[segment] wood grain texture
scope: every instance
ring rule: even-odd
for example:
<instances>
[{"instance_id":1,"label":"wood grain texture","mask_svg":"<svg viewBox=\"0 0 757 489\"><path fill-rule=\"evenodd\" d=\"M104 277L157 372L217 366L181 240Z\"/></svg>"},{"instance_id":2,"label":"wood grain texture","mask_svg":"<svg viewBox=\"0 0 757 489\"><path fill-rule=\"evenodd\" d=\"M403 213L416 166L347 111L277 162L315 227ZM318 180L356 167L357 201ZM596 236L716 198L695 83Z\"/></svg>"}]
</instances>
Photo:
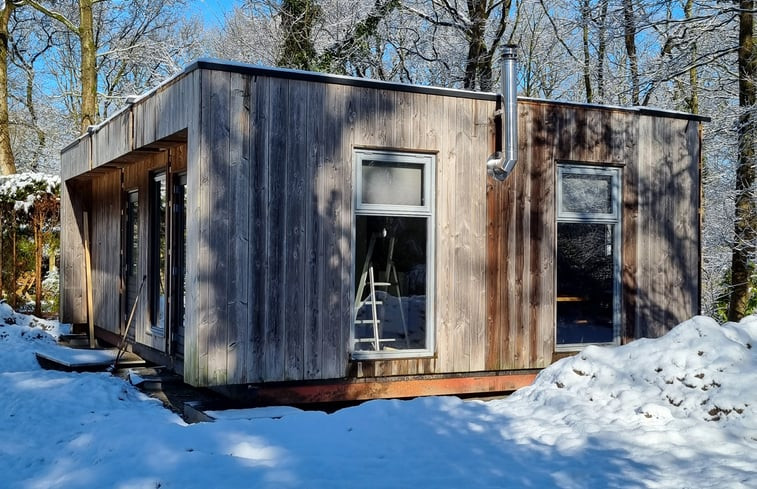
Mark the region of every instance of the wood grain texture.
<instances>
[{"instance_id":1,"label":"wood grain texture","mask_svg":"<svg viewBox=\"0 0 757 489\"><path fill-rule=\"evenodd\" d=\"M121 171L113 169L92 180L92 200L98 204L93 206L90 214L92 278L94 311L94 324L116 334L120 333L120 291L121 263L120 259L121 239Z\"/></svg>"},{"instance_id":2,"label":"wood grain texture","mask_svg":"<svg viewBox=\"0 0 757 489\"><path fill-rule=\"evenodd\" d=\"M641 116L639 122L639 146L640 162L638 174L638 233L636 319L635 328L640 336L660 336L681 321L699 312L699 215L700 197L698 124L683 120L666 120L649 116Z\"/></svg>"},{"instance_id":3,"label":"wood grain texture","mask_svg":"<svg viewBox=\"0 0 757 489\"><path fill-rule=\"evenodd\" d=\"M131 109L127 109L117 114L106 124L100 127L92 136L92 168L100 167L128 153L133 149L132 132L132 118Z\"/></svg>"},{"instance_id":4,"label":"wood grain texture","mask_svg":"<svg viewBox=\"0 0 757 489\"><path fill-rule=\"evenodd\" d=\"M61 180L66 181L74 177L82 175L91 169L91 136L84 134L78 139L61 152Z\"/></svg>"},{"instance_id":5,"label":"wood grain texture","mask_svg":"<svg viewBox=\"0 0 757 489\"><path fill-rule=\"evenodd\" d=\"M250 79L238 74L230 74L230 85L229 158L228 200L230 207L230 235L229 239L227 284L229 309L229 332L227 349L229 377L242 383L247 381L247 358L250 333L250 328L236 325L249 325L249 284L251 260L249 249L250 243L250 219L248 202L250 185L250 120L251 104Z\"/></svg>"},{"instance_id":6,"label":"wood grain texture","mask_svg":"<svg viewBox=\"0 0 757 489\"><path fill-rule=\"evenodd\" d=\"M149 173L165 163L164 146L186 138L185 155L173 170L187 172L187 297L184 376L194 386L492 371L544 367L552 361L554 348L555 286L555 172L557 161L623 167L623 335L658 334L698 307L699 123L649 116L630 111L525 100L519 106L520 161L506 182L495 182L486 176L485 162L492 150L494 101L297 80L243 73L197 69L140 100L132 109L131 144L123 134L127 118L115 120L95 134L96 159L123 168L124 189L140 188L140 236L148 244ZM351 362L348 343L354 297L353 202L354 150L360 148L422 152L435 155L433 342L433 357ZM74 318L82 309L76 245L63 257L64 315ZM86 137L65 151L66 171L75 176L90 169L90 143ZM62 231L69 241L77 236L77 210L90 204L66 191L62 209ZM120 194L109 173L81 185L94 191L97 202L121 204L110 194ZM135 337L140 343L158 348L158 340L150 336L146 303L136 316ZM102 240L116 228L111 206L102 212ZM104 284L114 266L107 253L97 258ZM117 309L103 293L103 323ZM147 270L148 253L140 253L140 266Z\"/></svg>"},{"instance_id":7,"label":"wood grain texture","mask_svg":"<svg viewBox=\"0 0 757 489\"><path fill-rule=\"evenodd\" d=\"M232 271L229 267L232 208L235 203L229 200L230 176L229 156L230 152L230 73L222 72L207 72L203 79L203 98L209 100L209 109L206 113L208 124L206 128L208 145L207 152L208 178L207 205L208 219L207 223L208 231L204 260L207 272L206 288L207 300L207 323L204 331L206 339L201 339L201 346L206 340L207 344L206 354L207 358L207 378L210 385L221 385L228 382L228 345L230 336L236 336L230 330L230 306L233 302L228 286L227 277Z\"/></svg>"},{"instance_id":8,"label":"wood grain texture","mask_svg":"<svg viewBox=\"0 0 757 489\"><path fill-rule=\"evenodd\" d=\"M87 321L85 294L86 285L85 280L82 222L82 211L88 207L89 182L79 182L71 180L61 185L61 200L60 215L61 237L60 264L60 309L61 321L73 324L81 324Z\"/></svg>"}]
</instances>

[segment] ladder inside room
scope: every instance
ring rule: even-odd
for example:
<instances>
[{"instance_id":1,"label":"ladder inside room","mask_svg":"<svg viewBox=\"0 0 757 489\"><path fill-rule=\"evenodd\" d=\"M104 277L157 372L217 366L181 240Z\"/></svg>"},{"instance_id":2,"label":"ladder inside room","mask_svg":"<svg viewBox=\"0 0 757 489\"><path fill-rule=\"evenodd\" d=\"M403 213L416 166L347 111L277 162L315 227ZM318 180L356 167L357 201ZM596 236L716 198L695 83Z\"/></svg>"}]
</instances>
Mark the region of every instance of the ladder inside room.
<instances>
[{"instance_id":1,"label":"ladder inside room","mask_svg":"<svg viewBox=\"0 0 757 489\"><path fill-rule=\"evenodd\" d=\"M395 292L398 303L399 315L401 320L406 348L409 348L409 338L406 319L405 321L402 299L398 274L394 263L393 256L395 241L394 237L389 238L386 266L384 273L384 281L376 281L372 259L377 239L386 239L386 230L374 233L371 237L356 293L354 314L355 332L355 344L370 343L376 352L382 349L382 344L396 341L396 338L382 338L382 321L379 317L378 307L386 308L384 301L377 299L376 291ZM370 307L370 313L368 318L358 319L361 309L366 306ZM359 326L369 326L368 335L360 335L359 331L366 329Z\"/></svg>"}]
</instances>

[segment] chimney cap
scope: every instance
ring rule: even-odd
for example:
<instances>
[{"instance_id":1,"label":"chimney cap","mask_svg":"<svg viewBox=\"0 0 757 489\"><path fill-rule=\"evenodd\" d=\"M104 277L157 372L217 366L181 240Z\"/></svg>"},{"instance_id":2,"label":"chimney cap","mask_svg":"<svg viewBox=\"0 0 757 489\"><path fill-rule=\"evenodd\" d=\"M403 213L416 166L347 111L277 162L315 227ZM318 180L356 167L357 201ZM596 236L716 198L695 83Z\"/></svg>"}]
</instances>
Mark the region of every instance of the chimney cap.
<instances>
[{"instance_id":1,"label":"chimney cap","mask_svg":"<svg viewBox=\"0 0 757 489\"><path fill-rule=\"evenodd\" d=\"M503 58L512 59L516 59L517 55L518 45L514 44L508 44L503 46L502 52L502 56Z\"/></svg>"}]
</instances>

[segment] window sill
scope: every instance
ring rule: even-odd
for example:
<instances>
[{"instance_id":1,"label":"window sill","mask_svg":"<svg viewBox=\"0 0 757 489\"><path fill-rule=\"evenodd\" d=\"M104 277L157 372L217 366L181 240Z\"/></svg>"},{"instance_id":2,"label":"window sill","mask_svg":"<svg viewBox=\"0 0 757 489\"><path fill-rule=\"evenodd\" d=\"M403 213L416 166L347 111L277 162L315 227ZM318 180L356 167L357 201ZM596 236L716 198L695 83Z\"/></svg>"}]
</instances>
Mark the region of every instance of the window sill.
<instances>
[{"instance_id":1,"label":"window sill","mask_svg":"<svg viewBox=\"0 0 757 489\"><path fill-rule=\"evenodd\" d=\"M405 351L389 351L381 352L369 351L351 352L350 357L352 361L376 361L400 359L409 359L434 358L434 352L427 350L407 350Z\"/></svg>"},{"instance_id":2,"label":"window sill","mask_svg":"<svg viewBox=\"0 0 757 489\"><path fill-rule=\"evenodd\" d=\"M165 329L150 328L145 331L145 335L163 338L165 337Z\"/></svg>"},{"instance_id":3,"label":"window sill","mask_svg":"<svg viewBox=\"0 0 757 489\"><path fill-rule=\"evenodd\" d=\"M589 346L618 346L621 344L617 341L611 341L613 342L597 343L568 344L556 346L555 345L554 350L555 353L565 353L563 352L572 353L579 352Z\"/></svg>"}]
</instances>

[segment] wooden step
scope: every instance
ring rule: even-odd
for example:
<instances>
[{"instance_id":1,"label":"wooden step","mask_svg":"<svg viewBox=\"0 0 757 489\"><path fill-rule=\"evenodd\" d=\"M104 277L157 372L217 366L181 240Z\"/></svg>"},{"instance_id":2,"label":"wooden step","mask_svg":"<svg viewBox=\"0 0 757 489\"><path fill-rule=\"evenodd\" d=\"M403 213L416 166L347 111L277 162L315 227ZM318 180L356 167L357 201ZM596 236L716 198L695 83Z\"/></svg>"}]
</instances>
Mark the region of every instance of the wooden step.
<instances>
[{"instance_id":1,"label":"wooden step","mask_svg":"<svg viewBox=\"0 0 757 489\"><path fill-rule=\"evenodd\" d=\"M59 344L71 347L89 347L89 339L88 334L84 333L76 333L74 334L63 334L59 336L58 341Z\"/></svg>"},{"instance_id":2,"label":"wooden step","mask_svg":"<svg viewBox=\"0 0 757 489\"><path fill-rule=\"evenodd\" d=\"M106 371L111 367L118 353L117 348L97 349L71 348L61 346L53 350L45 352L35 352L37 360L41 367L50 370L56 370L72 372L83 372ZM143 366L147 364L144 360L132 352L123 352L119 360L118 369L127 366Z\"/></svg>"}]
</instances>

